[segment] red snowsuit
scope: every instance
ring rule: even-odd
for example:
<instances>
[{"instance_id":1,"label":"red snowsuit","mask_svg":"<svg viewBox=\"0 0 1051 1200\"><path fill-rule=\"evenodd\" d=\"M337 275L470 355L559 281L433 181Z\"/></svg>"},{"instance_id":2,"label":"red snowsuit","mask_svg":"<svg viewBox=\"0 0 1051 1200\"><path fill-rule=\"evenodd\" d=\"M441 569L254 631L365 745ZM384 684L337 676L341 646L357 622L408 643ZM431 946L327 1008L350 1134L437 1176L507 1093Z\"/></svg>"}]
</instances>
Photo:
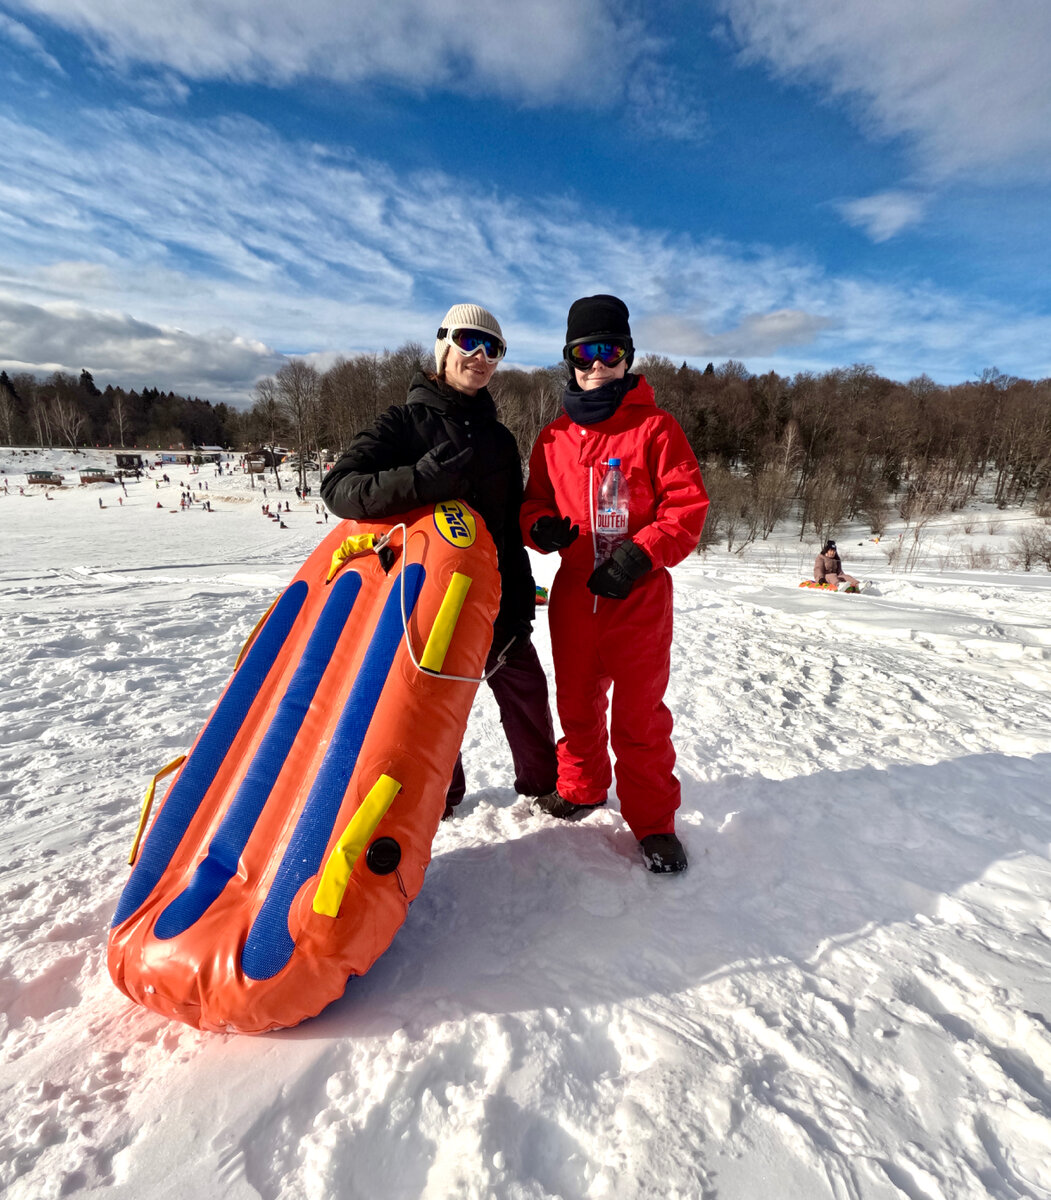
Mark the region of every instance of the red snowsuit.
<instances>
[{"instance_id":1,"label":"red snowsuit","mask_svg":"<svg viewBox=\"0 0 1051 1200\"><path fill-rule=\"evenodd\" d=\"M563 414L541 432L531 454L521 521L526 544L536 548L529 531L540 516L568 517L581 528L579 538L560 552L562 559L550 593L549 612L558 711L564 735L558 744L558 792L574 803L595 804L605 799L612 780L606 725L607 693L613 683L610 732L622 815L637 838L673 831L681 790L673 773L672 716L662 700L669 680L673 606L671 576L665 568L682 560L697 544L709 503L695 456L675 418L655 405L653 389L641 376L610 418L584 427ZM608 458L618 457L629 491L629 534L654 564L623 600L594 597L585 584L595 565L592 515Z\"/></svg>"}]
</instances>

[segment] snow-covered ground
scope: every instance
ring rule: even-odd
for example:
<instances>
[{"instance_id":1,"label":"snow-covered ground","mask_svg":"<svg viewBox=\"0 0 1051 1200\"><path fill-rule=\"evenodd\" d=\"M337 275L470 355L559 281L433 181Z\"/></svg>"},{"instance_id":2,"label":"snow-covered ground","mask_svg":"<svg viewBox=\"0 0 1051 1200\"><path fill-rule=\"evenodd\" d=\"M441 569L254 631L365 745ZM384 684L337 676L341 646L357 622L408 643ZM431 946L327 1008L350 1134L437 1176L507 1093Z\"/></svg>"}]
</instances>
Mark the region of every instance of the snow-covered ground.
<instances>
[{"instance_id":1,"label":"snow-covered ground","mask_svg":"<svg viewBox=\"0 0 1051 1200\"><path fill-rule=\"evenodd\" d=\"M799 590L815 551L791 530L744 555L694 557L675 570L677 630L670 692L684 795L679 828L692 862L684 877L649 875L615 807L572 827L532 815L512 791L510 762L489 691L481 689L464 744L469 793L461 818L440 828L426 885L389 952L315 1021L259 1038L202 1034L131 1006L107 978L103 952L146 779L188 746L219 695L245 635L325 531L313 502L290 501L285 530L264 516L245 479L167 468L174 484L134 483L19 492L27 465L80 466L85 458L0 453L0 664L0 1190L15 1200L55 1197L305 1200L356 1198L841 1200L1051 1197L1051 575L939 570L935 542L912 574L891 574L884 550L858 529L839 531L845 569L874 581L862 597ZM972 538L1004 551L1017 514L981 511ZM214 508L178 509L183 481ZM959 514L943 522L943 545L963 543ZM546 662L550 647L541 611L535 637ZM541 583L553 564L536 559Z\"/></svg>"}]
</instances>

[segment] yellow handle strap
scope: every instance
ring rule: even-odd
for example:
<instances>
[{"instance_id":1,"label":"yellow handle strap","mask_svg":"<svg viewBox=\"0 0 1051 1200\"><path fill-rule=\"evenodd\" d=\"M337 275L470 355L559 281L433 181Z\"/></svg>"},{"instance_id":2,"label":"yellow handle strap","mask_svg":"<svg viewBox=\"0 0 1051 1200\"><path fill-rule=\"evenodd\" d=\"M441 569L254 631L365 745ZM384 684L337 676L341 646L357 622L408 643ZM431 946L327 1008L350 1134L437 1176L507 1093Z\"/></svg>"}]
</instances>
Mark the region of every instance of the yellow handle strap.
<instances>
[{"instance_id":1,"label":"yellow handle strap","mask_svg":"<svg viewBox=\"0 0 1051 1200\"><path fill-rule=\"evenodd\" d=\"M316 890L312 907L316 913L334 918L338 916L340 907L356 861L401 788L401 784L386 774L381 774L349 822L327 860Z\"/></svg>"},{"instance_id":2,"label":"yellow handle strap","mask_svg":"<svg viewBox=\"0 0 1051 1200\"><path fill-rule=\"evenodd\" d=\"M371 533L348 536L333 553L326 583L330 583L341 568L350 558L367 550L373 550L377 540L375 535Z\"/></svg>"},{"instance_id":3,"label":"yellow handle strap","mask_svg":"<svg viewBox=\"0 0 1051 1200\"><path fill-rule=\"evenodd\" d=\"M160 771L154 775L147 788L143 803L139 822L128 861L128 865L134 865L137 857L140 844L151 810L157 782L179 767L185 761L186 755L181 755L167 765Z\"/></svg>"}]
</instances>

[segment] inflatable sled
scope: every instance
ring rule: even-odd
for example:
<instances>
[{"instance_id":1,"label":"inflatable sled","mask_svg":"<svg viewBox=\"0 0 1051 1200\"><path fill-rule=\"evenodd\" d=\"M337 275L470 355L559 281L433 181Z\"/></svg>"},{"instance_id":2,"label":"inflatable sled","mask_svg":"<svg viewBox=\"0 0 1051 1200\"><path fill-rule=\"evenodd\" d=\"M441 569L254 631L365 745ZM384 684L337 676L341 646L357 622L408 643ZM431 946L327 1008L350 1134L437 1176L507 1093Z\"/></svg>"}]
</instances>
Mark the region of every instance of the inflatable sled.
<instances>
[{"instance_id":1,"label":"inflatable sled","mask_svg":"<svg viewBox=\"0 0 1051 1200\"><path fill-rule=\"evenodd\" d=\"M403 522L340 522L322 542L250 636L227 687L188 755L165 768L150 784L130 862L134 865L111 924L108 959L111 977L131 1000L208 1031L257 1032L294 1025L342 995L349 976L362 974L389 945L421 887L473 698L489 651L500 592L495 549L483 522L466 506L454 501L404 515ZM178 773L138 853L156 779L177 768Z\"/></svg>"},{"instance_id":2,"label":"inflatable sled","mask_svg":"<svg viewBox=\"0 0 1051 1200\"><path fill-rule=\"evenodd\" d=\"M834 592L841 590L831 585L823 583L818 583L813 580L805 580L799 583L799 587ZM842 589L844 593L857 594L861 589L852 585L849 587Z\"/></svg>"}]
</instances>

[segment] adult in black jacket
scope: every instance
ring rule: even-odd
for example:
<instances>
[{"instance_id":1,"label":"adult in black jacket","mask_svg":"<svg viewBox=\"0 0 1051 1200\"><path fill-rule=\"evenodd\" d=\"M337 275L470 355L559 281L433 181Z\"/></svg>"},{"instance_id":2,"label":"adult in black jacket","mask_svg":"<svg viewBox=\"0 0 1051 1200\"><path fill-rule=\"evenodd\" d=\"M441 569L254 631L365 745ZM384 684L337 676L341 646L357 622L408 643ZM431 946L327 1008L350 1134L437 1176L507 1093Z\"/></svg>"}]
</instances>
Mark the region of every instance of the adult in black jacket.
<instances>
[{"instance_id":1,"label":"adult in black jacket","mask_svg":"<svg viewBox=\"0 0 1051 1200\"><path fill-rule=\"evenodd\" d=\"M386 518L421 506L462 498L481 515L496 545L501 583L501 601L486 671L493 670L502 651L505 662L488 681L497 703L514 762L518 793L543 797L556 788L557 764L546 679L530 637L535 608L535 585L518 523L523 490L520 458L513 434L499 422L487 385L506 349L497 318L480 306L462 303L451 307L439 329L435 349L437 375L416 374L404 405L393 405L357 437L324 479L320 494L335 515L352 519ZM467 786L459 756L446 797L446 817L461 802Z\"/></svg>"}]
</instances>

